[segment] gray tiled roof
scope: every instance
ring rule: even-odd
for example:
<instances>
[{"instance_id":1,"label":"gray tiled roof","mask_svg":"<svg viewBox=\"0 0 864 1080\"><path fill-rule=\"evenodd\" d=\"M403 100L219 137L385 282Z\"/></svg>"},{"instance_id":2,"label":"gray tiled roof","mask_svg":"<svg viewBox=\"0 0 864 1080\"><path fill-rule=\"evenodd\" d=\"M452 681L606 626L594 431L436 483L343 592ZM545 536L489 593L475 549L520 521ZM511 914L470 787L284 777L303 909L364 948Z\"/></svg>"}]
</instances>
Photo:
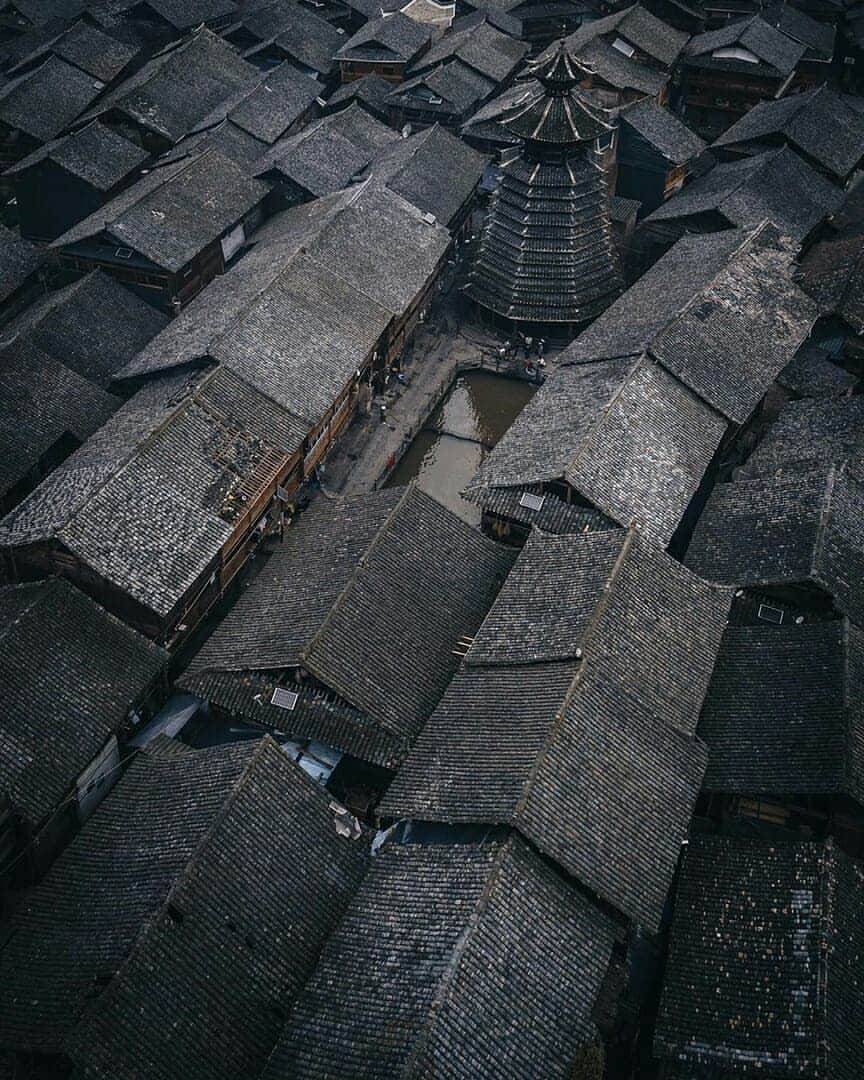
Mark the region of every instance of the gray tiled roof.
<instances>
[{"instance_id":1,"label":"gray tiled roof","mask_svg":"<svg viewBox=\"0 0 864 1080\"><path fill-rule=\"evenodd\" d=\"M148 6L177 30L188 31L209 21L235 13L239 9L235 0L146 0Z\"/></svg>"},{"instance_id":2,"label":"gray tiled roof","mask_svg":"<svg viewBox=\"0 0 864 1080\"><path fill-rule=\"evenodd\" d=\"M622 38L659 63L668 68L674 63L688 39L688 35L664 22L640 4L636 4L598 19L588 20L567 38L568 45L578 52L582 46L600 37L607 39Z\"/></svg>"},{"instance_id":3,"label":"gray tiled roof","mask_svg":"<svg viewBox=\"0 0 864 1080\"><path fill-rule=\"evenodd\" d=\"M831 61L834 53L836 34L836 27L812 17L802 10L783 0L764 10L762 16L765 21L779 29L789 37L807 46L808 52L805 56Z\"/></svg>"},{"instance_id":4,"label":"gray tiled roof","mask_svg":"<svg viewBox=\"0 0 864 1080\"><path fill-rule=\"evenodd\" d=\"M0 492L4 495L21 482L38 475L40 462L64 438L82 442L112 415L121 402L48 354L26 334L5 345L0 344Z\"/></svg>"},{"instance_id":5,"label":"gray tiled roof","mask_svg":"<svg viewBox=\"0 0 864 1080\"><path fill-rule=\"evenodd\" d=\"M338 106L347 101L357 101L367 106L378 115L386 111L386 98L393 88L393 84L377 75L369 74L359 79L343 84L334 91L327 101L327 106Z\"/></svg>"},{"instance_id":6,"label":"gray tiled roof","mask_svg":"<svg viewBox=\"0 0 864 1080\"><path fill-rule=\"evenodd\" d=\"M864 923L861 916L861 867L828 843L778 842L716 836L693 837L685 855L670 940L670 950L654 1045L655 1057L682 1063L682 1076L706 1068L742 1077L810 1076L824 1080L853 1080L860 1073L860 1047L864 1032L861 1006Z\"/></svg>"},{"instance_id":7,"label":"gray tiled roof","mask_svg":"<svg viewBox=\"0 0 864 1080\"><path fill-rule=\"evenodd\" d=\"M433 214L442 225L448 226L473 193L482 178L488 159L468 146L453 134L437 124L404 140L388 143L370 164L369 171L376 183L381 182L422 211Z\"/></svg>"},{"instance_id":8,"label":"gray tiled roof","mask_svg":"<svg viewBox=\"0 0 864 1080\"><path fill-rule=\"evenodd\" d=\"M533 534L477 635L464 663L381 803L380 815L442 821L512 823L545 853L627 915L652 927L658 921L705 765L705 749L692 738L732 596L700 581L632 529L575 536Z\"/></svg>"},{"instance_id":9,"label":"gray tiled roof","mask_svg":"<svg viewBox=\"0 0 864 1080\"><path fill-rule=\"evenodd\" d=\"M431 29L413 20L399 11L389 15L371 19L346 42L335 54L336 59L343 61L389 61L406 63L412 61L431 39Z\"/></svg>"},{"instance_id":10,"label":"gray tiled roof","mask_svg":"<svg viewBox=\"0 0 864 1080\"><path fill-rule=\"evenodd\" d=\"M56 360L99 386L108 387L116 372L169 323L168 316L152 307L113 278L99 271L93 271L69 285L49 294L31 306L0 333L0 339L7 339L13 335L25 335Z\"/></svg>"},{"instance_id":11,"label":"gray tiled roof","mask_svg":"<svg viewBox=\"0 0 864 1080\"><path fill-rule=\"evenodd\" d=\"M838 398L828 397L787 402L776 421L767 431L741 470L747 477L782 476L790 471L846 463L855 475L864 475L864 397L859 396Z\"/></svg>"},{"instance_id":12,"label":"gray tiled roof","mask_svg":"<svg viewBox=\"0 0 864 1080\"><path fill-rule=\"evenodd\" d=\"M210 348L277 278L303 244L305 237L301 235L294 242L275 245L256 245L224 274L215 278L147 345L116 374L123 378L132 378L204 360L210 355ZM317 225L319 214L328 212L327 200L319 200L310 205Z\"/></svg>"},{"instance_id":13,"label":"gray tiled roof","mask_svg":"<svg viewBox=\"0 0 864 1080\"><path fill-rule=\"evenodd\" d=\"M268 72L258 85L229 111L228 116L235 125L265 143L272 144L306 112L323 90L322 84L301 73L286 61L278 67Z\"/></svg>"},{"instance_id":14,"label":"gray tiled roof","mask_svg":"<svg viewBox=\"0 0 864 1080\"><path fill-rule=\"evenodd\" d=\"M460 636L475 632L512 561L512 552L497 547L420 491L409 487L331 503L320 501L302 516L268 564L268 573L255 581L190 666L187 684L194 688L198 676L216 671L288 670L299 666L374 722L369 733L364 722L344 732L341 750L391 766L400 758L441 695L457 663L452 653ZM390 738L385 751L381 752L375 727ZM401 643L395 654L382 645L393 636ZM434 546L423 542L434 535Z\"/></svg>"},{"instance_id":15,"label":"gray tiled roof","mask_svg":"<svg viewBox=\"0 0 864 1080\"><path fill-rule=\"evenodd\" d=\"M844 193L787 146L743 160L717 165L706 175L696 178L646 218L646 223L680 221L696 215L717 212L734 227L751 228L768 218L785 234L801 242L840 206Z\"/></svg>"},{"instance_id":16,"label":"gray tiled roof","mask_svg":"<svg viewBox=\"0 0 864 1080\"><path fill-rule=\"evenodd\" d=\"M210 346L209 355L250 382L297 417L303 418L311 427L320 420L365 363L391 319L391 313L310 257L298 254L226 332Z\"/></svg>"},{"instance_id":17,"label":"gray tiled roof","mask_svg":"<svg viewBox=\"0 0 864 1080\"><path fill-rule=\"evenodd\" d=\"M790 245L768 221L756 229L743 234L736 231L683 238L570 346L563 358L580 364L605 357L628 355L641 346L701 398L734 422L743 423L808 335L817 313L815 304L792 282Z\"/></svg>"},{"instance_id":18,"label":"gray tiled roof","mask_svg":"<svg viewBox=\"0 0 864 1080\"><path fill-rule=\"evenodd\" d=\"M108 83L117 77L136 55L137 49L80 20L61 33L52 35L48 40L43 41L8 70L13 74L21 67L30 65L41 56L49 54L55 55L104 83Z\"/></svg>"},{"instance_id":19,"label":"gray tiled roof","mask_svg":"<svg viewBox=\"0 0 864 1080\"><path fill-rule=\"evenodd\" d=\"M0 303L4 302L23 285L38 269L44 259L44 250L4 226L0 225Z\"/></svg>"},{"instance_id":20,"label":"gray tiled roof","mask_svg":"<svg viewBox=\"0 0 864 1080\"><path fill-rule=\"evenodd\" d=\"M20 131L41 143L54 138L88 107L104 87L103 83L61 59L52 55L39 67L0 87L0 122Z\"/></svg>"},{"instance_id":21,"label":"gray tiled roof","mask_svg":"<svg viewBox=\"0 0 864 1080\"><path fill-rule=\"evenodd\" d=\"M412 75L425 71L448 60L457 59L495 83L500 83L509 78L518 67L529 51L529 45L497 30L486 21L463 29L455 29L446 34L427 51L411 68Z\"/></svg>"},{"instance_id":22,"label":"gray tiled roof","mask_svg":"<svg viewBox=\"0 0 864 1080\"><path fill-rule=\"evenodd\" d=\"M798 280L802 287L817 303L822 315L836 315L842 319L857 333L864 331L864 236L844 234L836 238L823 241L812 246L802 258Z\"/></svg>"},{"instance_id":23,"label":"gray tiled roof","mask_svg":"<svg viewBox=\"0 0 864 1080\"><path fill-rule=\"evenodd\" d=\"M700 235L685 235L575 340L562 355L565 361L588 362L611 358L640 355L666 324L684 310L694 295L709 285L714 277L725 267L745 240L741 234L729 231Z\"/></svg>"},{"instance_id":24,"label":"gray tiled roof","mask_svg":"<svg viewBox=\"0 0 864 1080\"><path fill-rule=\"evenodd\" d=\"M314 196L329 195L345 187L373 158L384 147L401 139L398 133L372 116L358 104L352 104L347 108L314 121L301 132L278 141L258 162L256 169L258 176L274 169Z\"/></svg>"},{"instance_id":25,"label":"gray tiled roof","mask_svg":"<svg viewBox=\"0 0 864 1080\"><path fill-rule=\"evenodd\" d=\"M521 840L514 838L502 844L388 845L373 861L368 876L310 980L263 1075L266 1080L281 1080L290 1076L329 1077L334 1075L424 1077L433 1075L569 1077L579 1050L600 1040L591 1015L617 934L609 919L551 870ZM333 994L334 979L343 992Z\"/></svg>"},{"instance_id":26,"label":"gray tiled roof","mask_svg":"<svg viewBox=\"0 0 864 1080\"><path fill-rule=\"evenodd\" d=\"M855 376L831 360L825 351L816 347L804 345L786 366L777 378L777 384L798 397L811 398L839 396L853 392L858 382Z\"/></svg>"},{"instance_id":27,"label":"gray tiled roof","mask_svg":"<svg viewBox=\"0 0 864 1080\"><path fill-rule=\"evenodd\" d=\"M127 726L127 714L167 667L168 655L103 610L96 603L62 579L0 588L0 673L4 687L0 741L0 789L19 815L34 828L66 796L77 778L103 748L109 737Z\"/></svg>"},{"instance_id":28,"label":"gray tiled roof","mask_svg":"<svg viewBox=\"0 0 864 1080\"><path fill-rule=\"evenodd\" d=\"M783 626L737 626L727 628L697 730L709 749L709 762L703 786L705 790L746 795L845 794L862 801L864 792L864 632L846 620Z\"/></svg>"},{"instance_id":29,"label":"gray tiled roof","mask_svg":"<svg viewBox=\"0 0 864 1080\"><path fill-rule=\"evenodd\" d=\"M366 842L337 835L329 796L293 765L272 740L194 751L161 739L139 754L122 779L16 914L13 949L4 951L1 1031L5 1047L65 1051L93 1077L163 1080L179 1076L225 1078L258 1072L278 1034L281 1016L310 973L323 941L335 927L366 866ZM199 1022L203 1014L214 1020L213 1028Z\"/></svg>"},{"instance_id":30,"label":"gray tiled roof","mask_svg":"<svg viewBox=\"0 0 864 1080\"><path fill-rule=\"evenodd\" d=\"M242 168L215 150L206 149L192 159L179 161L154 170L53 242L52 248L64 248L107 231L117 244L130 247L165 269L176 272L243 217L253 206L262 201L268 189L266 185L247 176Z\"/></svg>"},{"instance_id":31,"label":"gray tiled roof","mask_svg":"<svg viewBox=\"0 0 864 1080\"><path fill-rule=\"evenodd\" d=\"M148 153L127 139L94 120L93 121L74 133L49 142L19 162L7 172L11 175L17 175L46 159L54 162L73 176L83 180L100 191L106 192L137 170L149 157Z\"/></svg>"},{"instance_id":32,"label":"gray tiled roof","mask_svg":"<svg viewBox=\"0 0 864 1080\"><path fill-rule=\"evenodd\" d=\"M861 538L864 519L864 496L861 483L842 469L822 467L718 485L710 497L694 533L687 555L687 565L707 579L738 586L813 584L833 598L836 607L859 625L864 624L864 546Z\"/></svg>"},{"instance_id":33,"label":"gray tiled roof","mask_svg":"<svg viewBox=\"0 0 864 1080\"><path fill-rule=\"evenodd\" d=\"M673 113L653 100L646 99L625 109L620 115L621 122L625 122L654 147L672 164L681 165L691 161L697 157L705 150L706 144Z\"/></svg>"},{"instance_id":34,"label":"gray tiled roof","mask_svg":"<svg viewBox=\"0 0 864 1080\"><path fill-rule=\"evenodd\" d=\"M309 249L309 255L394 314L402 314L414 300L433 274L450 243L450 232L399 195L387 188L367 184L350 194L343 208L328 222Z\"/></svg>"},{"instance_id":35,"label":"gray tiled roof","mask_svg":"<svg viewBox=\"0 0 864 1080\"><path fill-rule=\"evenodd\" d=\"M260 82L261 73L239 56L234 48L208 30L200 30L181 44L168 47L106 95L88 116L101 115L112 109L174 143L187 134L221 102L230 97L245 85L254 86Z\"/></svg>"},{"instance_id":36,"label":"gray tiled roof","mask_svg":"<svg viewBox=\"0 0 864 1080\"><path fill-rule=\"evenodd\" d=\"M586 367L565 367L552 374L485 461L467 489L468 497L484 506L486 491L564 479L604 514L623 525L641 520L648 535L667 545L695 493L726 429L722 418L648 358L634 362L628 359L609 361Z\"/></svg>"},{"instance_id":37,"label":"gray tiled roof","mask_svg":"<svg viewBox=\"0 0 864 1080\"><path fill-rule=\"evenodd\" d=\"M271 740L264 739L259 747L195 852L173 883L165 903L142 927L135 944L109 987L87 1006L69 1041L71 1056L90 1076L107 1080L170 1080L179 1077L221 1080L258 1074L280 1030L282 1019L314 968L321 946L338 924L365 871L368 849L366 837L354 840L338 835L329 795L303 774Z\"/></svg>"},{"instance_id":38,"label":"gray tiled roof","mask_svg":"<svg viewBox=\"0 0 864 1080\"><path fill-rule=\"evenodd\" d=\"M55 471L0 524L0 543L8 545L53 539L70 550L99 575L161 617L168 617L190 588L214 564L232 532L236 510L233 493L246 479L268 475L300 448L307 427L244 380L219 367L194 381L181 372L145 386L101 429Z\"/></svg>"},{"instance_id":39,"label":"gray tiled roof","mask_svg":"<svg viewBox=\"0 0 864 1080\"><path fill-rule=\"evenodd\" d=\"M756 15L750 18L730 23L722 28L705 32L691 38L684 50L686 57L710 57L716 49L739 46L751 52L762 62L782 77L791 75L805 52L805 46L794 40ZM722 67L723 59L712 61Z\"/></svg>"},{"instance_id":40,"label":"gray tiled roof","mask_svg":"<svg viewBox=\"0 0 864 1080\"><path fill-rule=\"evenodd\" d=\"M422 88L442 100L442 105L436 107L444 110L444 115L454 114L460 117L467 114L488 98L495 89L494 81L478 73L458 59L454 59L405 81L396 86L388 97L388 104L403 108L410 108L416 101L424 111L431 107L426 95L414 98L418 89Z\"/></svg>"},{"instance_id":41,"label":"gray tiled roof","mask_svg":"<svg viewBox=\"0 0 864 1080\"><path fill-rule=\"evenodd\" d=\"M838 177L845 179L864 155L864 115L851 108L840 96L826 86L775 101L760 102L750 110L717 140L716 146L758 145L761 140L781 137Z\"/></svg>"},{"instance_id":42,"label":"gray tiled roof","mask_svg":"<svg viewBox=\"0 0 864 1080\"><path fill-rule=\"evenodd\" d=\"M241 21L243 26L258 39L259 43L246 51L244 55L254 60L258 52L268 49L274 45L289 55L292 59L322 75L328 74L334 65L333 55L346 39L345 31L334 26L298 4L293 0L278 0L242 13Z\"/></svg>"}]
</instances>

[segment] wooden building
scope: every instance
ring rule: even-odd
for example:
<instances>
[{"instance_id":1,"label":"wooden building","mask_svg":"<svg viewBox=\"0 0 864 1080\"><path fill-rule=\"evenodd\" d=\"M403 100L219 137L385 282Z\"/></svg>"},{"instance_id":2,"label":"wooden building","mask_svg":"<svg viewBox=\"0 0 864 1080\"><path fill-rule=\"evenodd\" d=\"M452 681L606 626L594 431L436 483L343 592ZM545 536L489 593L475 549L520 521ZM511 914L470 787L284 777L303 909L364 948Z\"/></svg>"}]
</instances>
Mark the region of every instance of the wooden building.
<instances>
[{"instance_id":1,"label":"wooden building","mask_svg":"<svg viewBox=\"0 0 864 1080\"><path fill-rule=\"evenodd\" d=\"M452 30L432 46L408 71L406 80L388 96L392 122L398 126L409 123L414 127L437 123L450 127L459 127L494 94L511 83L528 52L529 46L498 30L487 21L472 20L468 26Z\"/></svg>"},{"instance_id":2,"label":"wooden building","mask_svg":"<svg viewBox=\"0 0 864 1080\"><path fill-rule=\"evenodd\" d=\"M493 5L479 0L468 0L466 5L477 11L489 12L492 18L498 20L502 29L520 39L529 43L533 49L542 48L577 29L582 23L596 16L596 7L588 0L501 0Z\"/></svg>"},{"instance_id":3,"label":"wooden building","mask_svg":"<svg viewBox=\"0 0 864 1080\"><path fill-rule=\"evenodd\" d=\"M705 150L706 144L677 117L667 109L652 101L646 100L629 107L620 113L617 151L616 194L639 201L647 214L655 209L681 189L693 171L694 166Z\"/></svg>"},{"instance_id":4,"label":"wooden building","mask_svg":"<svg viewBox=\"0 0 864 1080\"><path fill-rule=\"evenodd\" d=\"M693 837L685 853L670 935L669 955L654 1040L654 1057L659 1060L661 1080L706 1075L722 1080L804 1076L820 1080L854 1080L859 1071L858 1051L864 1036L860 970L864 953L864 922L861 899L861 866L828 843L706 835Z\"/></svg>"},{"instance_id":5,"label":"wooden building","mask_svg":"<svg viewBox=\"0 0 864 1080\"><path fill-rule=\"evenodd\" d=\"M706 232L724 228L753 228L766 218L770 219L784 235L804 246L814 238L843 201L843 191L813 168L791 148L781 146L743 160L721 163L689 184L645 218L642 232L660 244L669 244L686 232Z\"/></svg>"},{"instance_id":6,"label":"wooden building","mask_svg":"<svg viewBox=\"0 0 864 1080\"><path fill-rule=\"evenodd\" d=\"M196 0L192 3L174 0L122 0L126 15L132 22L146 25L150 32L148 36L152 38L175 40L203 26L215 31L223 28L237 18L238 6L235 0Z\"/></svg>"},{"instance_id":7,"label":"wooden building","mask_svg":"<svg viewBox=\"0 0 864 1080\"><path fill-rule=\"evenodd\" d=\"M493 196L466 291L467 296L495 320L507 326L570 340L582 324L595 317L619 295L623 286L611 233L608 185L595 156L611 144L615 133L601 112L577 88L579 68L562 44L556 53L531 68L539 90L505 119L508 130L523 141L519 155L502 167L499 185Z\"/></svg>"},{"instance_id":8,"label":"wooden building","mask_svg":"<svg viewBox=\"0 0 864 1080\"><path fill-rule=\"evenodd\" d=\"M205 149L197 155L157 167L51 244L61 269L76 274L100 267L163 310L176 312L212 280L241 249L262 220L267 186L245 175L242 169L216 150Z\"/></svg>"},{"instance_id":9,"label":"wooden building","mask_svg":"<svg viewBox=\"0 0 864 1080\"><path fill-rule=\"evenodd\" d=\"M117 620L67 582L56 578L41 582L0 588L0 666L4 688L0 742L5 754L0 799L10 811L0 830L0 889L38 879L119 778L123 741L160 706L167 693L167 654Z\"/></svg>"},{"instance_id":10,"label":"wooden building","mask_svg":"<svg viewBox=\"0 0 864 1080\"><path fill-rule=\"evenodd\" d=\"M484 462L465 494L483 509L485 526L518 543L532 524L556 531L608 528L610 520L625 526L638 518L648 536L677 552L691 527L721 459L741 427L753 419L773 381L800 348L815 319L815 305L791 281L792 253L770 224L748 233L734 231L683 237L561 354L558 366Z\"/></svg>"},{"instance_id":11,"label":"wooden building","mask_svg":"<svg viewBox=\"0 0 864 1080\"><path fill-rule=\"evenodd\" d=\"M330 940L264 1072L262 1080L333 1075L400 1076L414 1080L445 1070L472 1075L544 1076L548 1080L600 1080L603 1055L595 1008L619 932L613 921L552 870L518 837L481 843L390 843L378 854L336 934ZM506 983L487 977L501 966L507 967ZM386 1022L394 1034L386 1039L375 1036ZM343 995L330 992L334 979L346 989Z\"/></svg>"},{"instance_id":12,"label":"wooden building","mask_svg":"<svg viewBox=\"0 0 864 1080\"><path fill-rule=\"evenodd\" d=\"M12 180L16 199L19 227L23 237L50 242L99 209L138 176L149 155L142 149L95 120L74 133L49 142L13 166L5 175Z\"/></svg>"},{"instance_id":13,"label":"wooden building","mask_svg":"<svg viewBox=\"0 0 864 1080\"><path fill-rule=\"evenodd\" d=\"M68 1072L71 1064L97 1080L159 1080L167 1076L209 1080L258 1075L279 1035L286 1013L311 973L322 945L339 923L368 863L368 839L356 824L345 828L345 813L269 739L195 751L162 736L138 753L117 785L40 884L19 905L0 960L0 1043L17 1064ZM46 928L50 928L51 948L45 949Z\"/></svg>"},{"instance_id":14,"label":"wooden building","mask_svg":"<svg viewBox=\"0 0 864 1080\"><path fill-rule=\"evenodd\" d=\"M700 135L710 140L719 137L740 118L761 102L781 98L793 83L806 47L757 15L695 36L686 45L679 69L681 105L685 119Z\"/></svg>"},{"instance_id":15,"label":"wooden building","mask_svg":"<svg viewBox=\"0 0 864 1080\"><path fill-rule=\"evenodd\" d=\"M313 122L301 132L278 141L257 162L256 175L267 182L272 189L271 202L280 209L336 193L358 180L385 148L400 141L399 133L378 119L356 102L346 108L329 114Z\"/></svg>"},{"instance_id":16,"label":"wooden building","mask_svg":"<svg viewBox=\"0 0 864 1080\"><path fill-rule=\"evenodd\" d=\"M845 615L858 625L864 623L864 593L861 570L864 566L863 497L856 470L831 463L805 461L777 475L763 475L718 485L711 494L687 551L687 565L712 580L755 591L763 602L794 619L812 613L826 617Z\"/></svg>"},{"instance_id":17,"label":"wooden building","mask_svg":"<svg viewBox=\"0 0 864 1080\"><path fill-rule=\"evenodd\" d=\"M276 0L242 11L238 21L224 31L222 36L236 47L247 60L265 70L287 62L304 74L331 88L338 81L339 71L334 56L348 36L344 29L337 27L293 0Z\"/></svg>"},{"instance_id":18,"label":"wooden building","mask_svg":"<svg viewBox=\"0 0 864 1080\"><path fill-rule=\"evenodd\" d=\"M124 376L151 379L102 428L4 520L0 541L17 573L63 572L136 627L164 643L182 639L220 598L267 533L278 530L283 511L354 414L359 401L399 357L428 303L452 240L448 230L388 189L364 187L287 212L264 244L204 293L124 370Z\"/></svg>"},{"instance_id":19,"label":"wooden building","mask_svg":"<svg viewBox=\"0 0 864 1080\"><path fill-rule=\"evenodd\" d=\"M319 499L296 523L270 559L267 576L255 580L185 672L181 684L228 718L281 731L294 739L313 739L355 759L389 770L397 769L457 668L456 641L475 633L513 561L512 553L500 548L414 487L393 489L329 503ZM424 544L424 536L436 536L437 544ZM423 626L420 636L411 627Z\"/></svg>"},{"instance_id":20,"label":"wooden building","mask_svg":"<svg viewBox=\"0 0 864 1080\"><path fill-rule=\"evenodd\" d=\"M740 613L726 632L698 728L709 750L709 763L703 783L701 815L732 827L740 818L790 830L790 834L822 840L831 834L850 855L864 856L864 757L858 736L862 722L862 688L859 674L864 664L864 632L848 619L785 621L780 626L766 620L781 610L749 599L740 601Z\"/></svg>"},{"instance_id":21,"label":"wooden building","mask_svg":"<svg viewBox=\"0 0 864 1080\"><path fill-rule=\"evenodd\" d=\"M133 74L105 93L94 107L84 115L83 120L95 118L151 153L161 153L169 149L190 132L219 105L245 88L252 89L261 82L261 73L256 67L242 59L234 47L206 29L200 29L181 42L168 45Z\"/></svg>"},{"instance_id":22,"label":"wooden building","mask_svg":"<svg viewBox=\"0 0 864 1080\"><path fill-rule=\"evenodd\" d=\"M371 115L383 123L387 123L389 118L389 109L387 98L393 87L390 82L378 75L367 75L343 84L332 93L322 107L323 113L328 114L347 108L352 104L358 104Z\"/></svg>"},{"instance_id":23,"label":"wooden building","mask_svg":"<svg viewBox=\"0 0 864 1080\"><path fill-rule=\"evenodd\" d=\"M430 28L413 20L399 11L391 15L372 18L345 43L334 55L339 64L342 82L346 83L370 74L377 75L392 83L399 83L404 80L406 71L429 47L432 36Z\"/></svg>"},{"instance_id":24,"label":"wooden building","mask_svg":"<svg viewBox=\"0 0 864 1080\"><path fill-rule=\"evenodd\" d=\"M32 47L14 56L14 61L4 66L7 73L12 79L37 67L49 57L54 56L77 68L107 86L120 77L135 59L139 50L134 46L106 33L83 18L74 21L65 26L52 20L32 41Z\"/></svg>"},{"instance_id":25,"label":"wooden building","mask_svg":"<svg viewBox=\"0 0 864 1080\"><path fill-rule=\"evenodd\" d=\"M711 150L723 159L733 159L761 152L769 146L789 146L832 180L845 185L861 167L864 156L864 113L849 106L848 101L826 86L790 95L778 101L767 101L757 104L719 137Z\"/></svg>"},{"instance_id":26,"label":"wooden building","mask_svg":"<svg viewBox=\"0 0 864 1080\"><path fill-rule=\"evenodd\" d=\"M0 225L0 328L44 291L42 280L43 250L14 232Z\"/></svg>"},{"instance_id":27,"label":"wooden building","mask_svg":"<svg viewBox=\"0 0 864 1080\"><path fill-rule=\"evenodd\" d=\"M672 73L689 36L661 20L640 4L635 4L603 17L589 19L566 38L567 48L582 67L582 87L593 91L598 100L607 108L619 107L648 97L661 104L667 101Z\"/></svg>"},{"instance_id":28,"label":"wooden building","mask_svg":"<svg viewBox=\"0 0 864 1080\"><path fill-rule=\"evenodd\" d=\"M533 846L617 912L651 932L658 930L708 756L694 733L728 612L732 593L699 580L632 527L591 534L553 536L534 530L479 631L464 649L464 662L381 802L381 819L505 825L517 829ZM656 617L658 595L663 596L663 617Z\"/></svg>"},{"instance_id":29,"label":"wooden building","mask_svg":"<svg viewBox=\"0 0 864 1080\"><path fill-rule=\"evenodd\" d=\"M102 273L94 273L37 301L4 328L4 340L0 346L0 508L6 514L117 411L122 400L109 390L114 372L130 360L166 323L168 319Z\"/></svg>"},{"instance_id":30,"label":"wooden building","mask_svg":"<svg viewBox=\"0 0 864 1080\"><path fill-rule=\"evenodd\" d=\"M0 171L4 171L62 133L97 98L105 87L101 81L52 54L39 66L0 86Z\"/></svg>"}]
</instances>

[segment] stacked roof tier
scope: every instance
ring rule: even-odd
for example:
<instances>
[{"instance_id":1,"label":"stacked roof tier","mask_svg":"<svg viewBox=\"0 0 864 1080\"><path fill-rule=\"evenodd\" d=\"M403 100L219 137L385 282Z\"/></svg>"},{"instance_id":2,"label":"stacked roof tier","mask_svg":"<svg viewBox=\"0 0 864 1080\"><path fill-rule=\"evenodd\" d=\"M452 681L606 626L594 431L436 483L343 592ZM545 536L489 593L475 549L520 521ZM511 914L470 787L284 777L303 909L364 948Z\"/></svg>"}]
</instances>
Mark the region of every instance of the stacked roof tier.
<instances>
[{"instance_id":1,"label":"stacked roof tier","mask_svg":"<svg viewBox=\"0 0 864 1080\"><path fill-rule=\"evenodd\" d=\"M562 44L555 54L535 66L536 90L520 101L504 125L523 142L522 155L504 167L499 186L492 200L477 259L466 291L483 307L515 321L539 323L581 323L598 315L621 291L622 285L611 235L608 188L604 175L592 152L595 141L611 130L599 111L575 89L580 71Z\"/></svg>"}]
</instances>

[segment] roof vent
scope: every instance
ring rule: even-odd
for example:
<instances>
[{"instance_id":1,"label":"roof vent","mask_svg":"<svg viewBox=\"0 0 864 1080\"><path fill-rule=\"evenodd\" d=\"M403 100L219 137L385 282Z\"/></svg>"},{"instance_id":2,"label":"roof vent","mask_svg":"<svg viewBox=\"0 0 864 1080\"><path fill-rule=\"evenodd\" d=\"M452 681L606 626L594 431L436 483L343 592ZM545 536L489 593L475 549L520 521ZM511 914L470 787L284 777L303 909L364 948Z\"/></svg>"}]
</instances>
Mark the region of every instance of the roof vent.
<instances>
[{"instance_id":1,"label":"roof vent","mask_svg":"<svg viewBox=\"0 0 864 1080\"><path fill-rule=\"evenodd\" d=\"M523 492L519 501L520 506L534 511L538 511L542 509L545 499L545 495L536 495L529 492Z\"/></svg>"},{"instance_id":2,"label":"roof vent","mask_svg":"<svg viewBox=\"0 0 864 1080\"><path fill-rule=\"evenodd\" d=\"M293 691L280 687L276 687L273 691L270 704L288 711L293 711L299 698L299 694Z\"/></svg>"}]
</instances>

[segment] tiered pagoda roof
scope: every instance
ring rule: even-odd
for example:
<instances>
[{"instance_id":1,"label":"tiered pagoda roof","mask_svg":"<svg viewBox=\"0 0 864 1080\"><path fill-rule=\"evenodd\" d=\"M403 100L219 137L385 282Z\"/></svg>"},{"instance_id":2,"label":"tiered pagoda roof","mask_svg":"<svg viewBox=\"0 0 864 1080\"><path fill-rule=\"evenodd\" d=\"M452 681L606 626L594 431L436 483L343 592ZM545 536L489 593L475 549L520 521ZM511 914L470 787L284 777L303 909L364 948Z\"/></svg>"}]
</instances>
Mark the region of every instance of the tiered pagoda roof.
<instances>
[{"instance_id":1,"label":"tiered pagoda roof","mask_svg":"<svg viewBox=\"0 0 864 1080\"><path fill-rule=\"evenodd\" d=\"M508 130L523 141L521 156L503 168L467 291L481 306L515 321L530 323L578 324L597 316L623 290L611 233L608 190L605 175L591 152L597 139L612 130L600 110L576 88L583 73L562 42L557 51L533 67L536 90L503 121Z\"/></svg>"}]
</instances>

